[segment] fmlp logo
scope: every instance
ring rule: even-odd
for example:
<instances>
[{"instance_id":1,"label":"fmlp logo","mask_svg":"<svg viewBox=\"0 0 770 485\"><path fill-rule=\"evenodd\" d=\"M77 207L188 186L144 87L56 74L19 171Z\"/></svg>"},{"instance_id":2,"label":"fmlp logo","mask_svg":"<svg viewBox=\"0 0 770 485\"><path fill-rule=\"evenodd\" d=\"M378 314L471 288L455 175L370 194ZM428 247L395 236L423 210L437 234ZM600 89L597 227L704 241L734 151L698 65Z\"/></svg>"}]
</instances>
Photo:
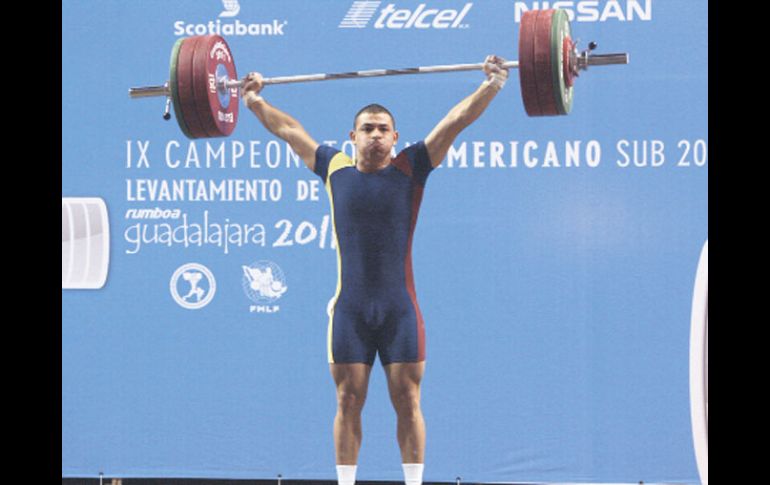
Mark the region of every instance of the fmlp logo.
<instances>
[{"instance_id":1,"label":"fmlp logo","mask_svg":"<svg viewBox=\"0 0 770 485\"><path fill-rule=\"evenodd\" d=\"M397 8L395 4L390 3L378 11L382 1L358 0L353 2L347 13L340 23L338 28L355 28L362 29L367 27L372 19L377 15L372 27L379 29L449 29L468 28L468 25L462 22L473 5L467 2L461 10L428 8L427 4L421 3L413 10L409 9Z\"/></svg>"},{"instance_id":2,"label":"fmlp logo","mask_svg":"<svg viewBox=\"0 0 770 485\"><path fill-rule=\"evenodd\" d=\"M243 272L242 282L242 286L247 297L256 304L249 307L249 312L264 313L277 313L281 308L277 305L267 305L275 302L283 296L288 289L285 276L281 268L273 261L262 260L247 266L243 264L242 268Z\"/></svg>"},{"instance_id":3,"label":"fmlp logo","mask_svg":"<svg viewBox=\"0 0 770 485\"><path fill-rule=\"evenodd\" d=\"M268 23L244 23L237 19L233 22L224 22L218 18L205 23L187 23L182 20L174 21L174 35L179 36L207 35L212 34L227 36L284 36L283 30L289 21L284 20L280 21L275 19ZM240 13L241 7L238 0L222 0L222 4L224 9L218 16L222 18L232 18L236 16Z\"/></svg>"}]
</instances>

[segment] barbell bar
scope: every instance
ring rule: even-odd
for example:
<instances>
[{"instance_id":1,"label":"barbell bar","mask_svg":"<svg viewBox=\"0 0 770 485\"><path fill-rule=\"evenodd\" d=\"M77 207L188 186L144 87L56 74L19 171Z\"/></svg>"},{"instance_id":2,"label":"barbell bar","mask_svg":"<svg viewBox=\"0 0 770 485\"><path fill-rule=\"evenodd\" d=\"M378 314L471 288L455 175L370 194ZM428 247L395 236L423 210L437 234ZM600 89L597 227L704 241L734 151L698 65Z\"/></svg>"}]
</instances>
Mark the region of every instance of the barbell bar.
<instances>
[{"instance_id":1,"label":"barbell bar","mask_svg":"<svg viewBox=\"0 0 770 485\"><path fill-rule=\"evenodd\" d=\"M458 64L423 66L410 68L390 69L377 69L338 73L322 73L263 78L263 85L298 83L331 80L415 74L424 74L479 70L483 69L484 63L471 63L469 64ZM628 64L628 53L616 53L614 54L598 54L588 55L586 61L579 57L582 66L598 65ZM133 98L171 96L169 85L165 83L165 85L136 87L129 88L129 95ZM218 89L242 88L245 83L245 79L231 80L220 79L217 85ZM519 69L519 61L507 61L502 64L503 69ZM579 68L585 70L585 66Z\"/></svg>"},{"instance_id":2,"label":"barbell bar","mask_svg":"<svg viewBox=\"0 0 770 485\"><path fill-rule=\"evenodd\" d=\"M180 130L191 139L231 135L237 121L239 92L246 80L237 78L233 56L224 38L216 34L179 38L172 49L170 64L170 80L162 85L129 88L129 97L138 98L162 96L167 98L165 118L169 118L172 104ZM519 70L522 99L528 116L567 115L571 110L575 77L590 66L629 64L628 53L592 54L597 45L592 41L586 49L578 53L577 42L572 40L568 15L564 9L529 10L522 15L519 34L519 59L503 63L503 68ZM426 66L395 69L375 69L347 72L308 74L263 78L264 85L282 84L414 74L423 74L483 70L483 63Z\"/></svg>"},{"instance_id":3,"label":"barbell bar","mask_svg":"<svg viewBox=\"0 0 770 485\"><path fill-rule=\"evenodd\" d=\"M439 65L394 69L378 69L338 73L322 73L263 78L263 85L298 83L329 80L416 74L422 74L482 70L485 63L471 63L469 64L459 64ZM597 65L628 64L628 53L616 53L614 54L598 54L588 55L586 61L582 56L578 59L582 66ZM170 96L170 89L167 82L163 85L138 87L129 88L129 95L133 98ZM219 80L217 85L218 89L242 88L245 83L244 79L236 80ZM519 69L519 61L506 61L501 66L507 69ZM585 70L586 66L579 69Z\"/></svg>"}]
</instances>

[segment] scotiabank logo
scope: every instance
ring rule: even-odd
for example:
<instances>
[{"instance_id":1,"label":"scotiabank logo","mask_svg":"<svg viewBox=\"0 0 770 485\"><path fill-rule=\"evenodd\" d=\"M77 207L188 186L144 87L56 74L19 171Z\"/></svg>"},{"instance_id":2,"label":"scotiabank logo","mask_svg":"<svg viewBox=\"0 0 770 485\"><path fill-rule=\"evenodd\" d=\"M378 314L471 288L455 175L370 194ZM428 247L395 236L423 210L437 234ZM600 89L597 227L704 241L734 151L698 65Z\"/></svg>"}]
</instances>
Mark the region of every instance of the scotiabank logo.
<instances>
[{"instance_id":1,"label":"scotiabank logo","mask_svg":"<svg viewBox=\"0 0 770 485\"><path fill-rule=\"evenodd\" d=\"M238 0L221 0L224 10L219 14L217 19L202 23L189 23L183 20L174 21L174 36L208 35L213 34L227 36L283 36L288 21L275 19L269 22L259 23L246 23L236 18L242 10Z\"/></svg>"},{"instance_id":2,"label":"scotiabank logo","mask_svg":"<svg viewBox=\"0 0 770 485\"><path fill-rule=\"evenodd\" d=\"M362 29L368 27L371 22L375 29L457 29L468 28L468 24L462 22L472 7L473 3L466 3L461 10L449 9L441 9L429 8L427 4L421 3L415 9L398 8L396 4L390 3L380 9L382 2L378 0L355 0L340 23L338 28L355 28Z\"/></svg>"}]
</instances>

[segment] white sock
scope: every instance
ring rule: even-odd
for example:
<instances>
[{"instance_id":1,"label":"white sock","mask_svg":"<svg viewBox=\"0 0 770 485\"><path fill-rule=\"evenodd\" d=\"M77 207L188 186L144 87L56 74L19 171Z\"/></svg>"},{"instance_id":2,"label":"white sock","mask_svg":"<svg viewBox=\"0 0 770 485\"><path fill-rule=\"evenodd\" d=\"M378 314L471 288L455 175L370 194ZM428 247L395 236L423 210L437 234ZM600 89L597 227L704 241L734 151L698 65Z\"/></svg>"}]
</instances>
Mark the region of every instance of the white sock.
<instances>
[{"instance_id":1,"label":"white sock","mask_svg":"<svg viewBox=\"0 0 770 485\"><path fill-rule=\"evenodd\" d=\"M336 465L337 474L338 480L338 485L355 485L357 465Z\"/></svg>"},{"instance_id":2,"label":"white sock","mask_svg":"<svg viewBox=\"0 0 770 485\"><path fill-rule=\"evenodd\" d=\"M409 464L405 463L402 464L405 480L405 485L422 485L422 483L424 464L420 463Z\"/></svg>"}]
</instances>

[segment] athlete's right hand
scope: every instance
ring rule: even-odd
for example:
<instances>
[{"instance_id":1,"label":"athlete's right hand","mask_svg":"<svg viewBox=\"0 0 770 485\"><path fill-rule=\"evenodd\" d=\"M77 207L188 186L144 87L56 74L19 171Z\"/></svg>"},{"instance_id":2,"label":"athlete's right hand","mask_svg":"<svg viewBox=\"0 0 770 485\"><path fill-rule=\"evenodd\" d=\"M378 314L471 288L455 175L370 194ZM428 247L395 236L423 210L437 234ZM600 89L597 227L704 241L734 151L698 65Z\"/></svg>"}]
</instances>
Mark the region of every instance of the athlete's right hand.
<instances>
[{"instance_id":1,"label":"athlete's right hand","mask_svg":"<svg viewBox=\"0 0 770 485\"><path fill-rule=\"evenodd\" d=\"M262 74L255 72L250 72L245 78L245 83L241 89L241 93L244 104L250 109L252 104L262 99L262 98L259 94L264 87Z\"/></svg>"},{"instance_id":2,"label":"athlete's right hand","mask_svg":"<svg viewBox=\"0 0 770 485\"><path fill-rule=\"evenodd\" d=\"M488 55L485 59L483 69L487 77L487 82L496 89L499 90L505 85L508 77L508 69L503 67L502 67L506 59L504 59L495 55Z\"/></svg>"}]
</instances>

